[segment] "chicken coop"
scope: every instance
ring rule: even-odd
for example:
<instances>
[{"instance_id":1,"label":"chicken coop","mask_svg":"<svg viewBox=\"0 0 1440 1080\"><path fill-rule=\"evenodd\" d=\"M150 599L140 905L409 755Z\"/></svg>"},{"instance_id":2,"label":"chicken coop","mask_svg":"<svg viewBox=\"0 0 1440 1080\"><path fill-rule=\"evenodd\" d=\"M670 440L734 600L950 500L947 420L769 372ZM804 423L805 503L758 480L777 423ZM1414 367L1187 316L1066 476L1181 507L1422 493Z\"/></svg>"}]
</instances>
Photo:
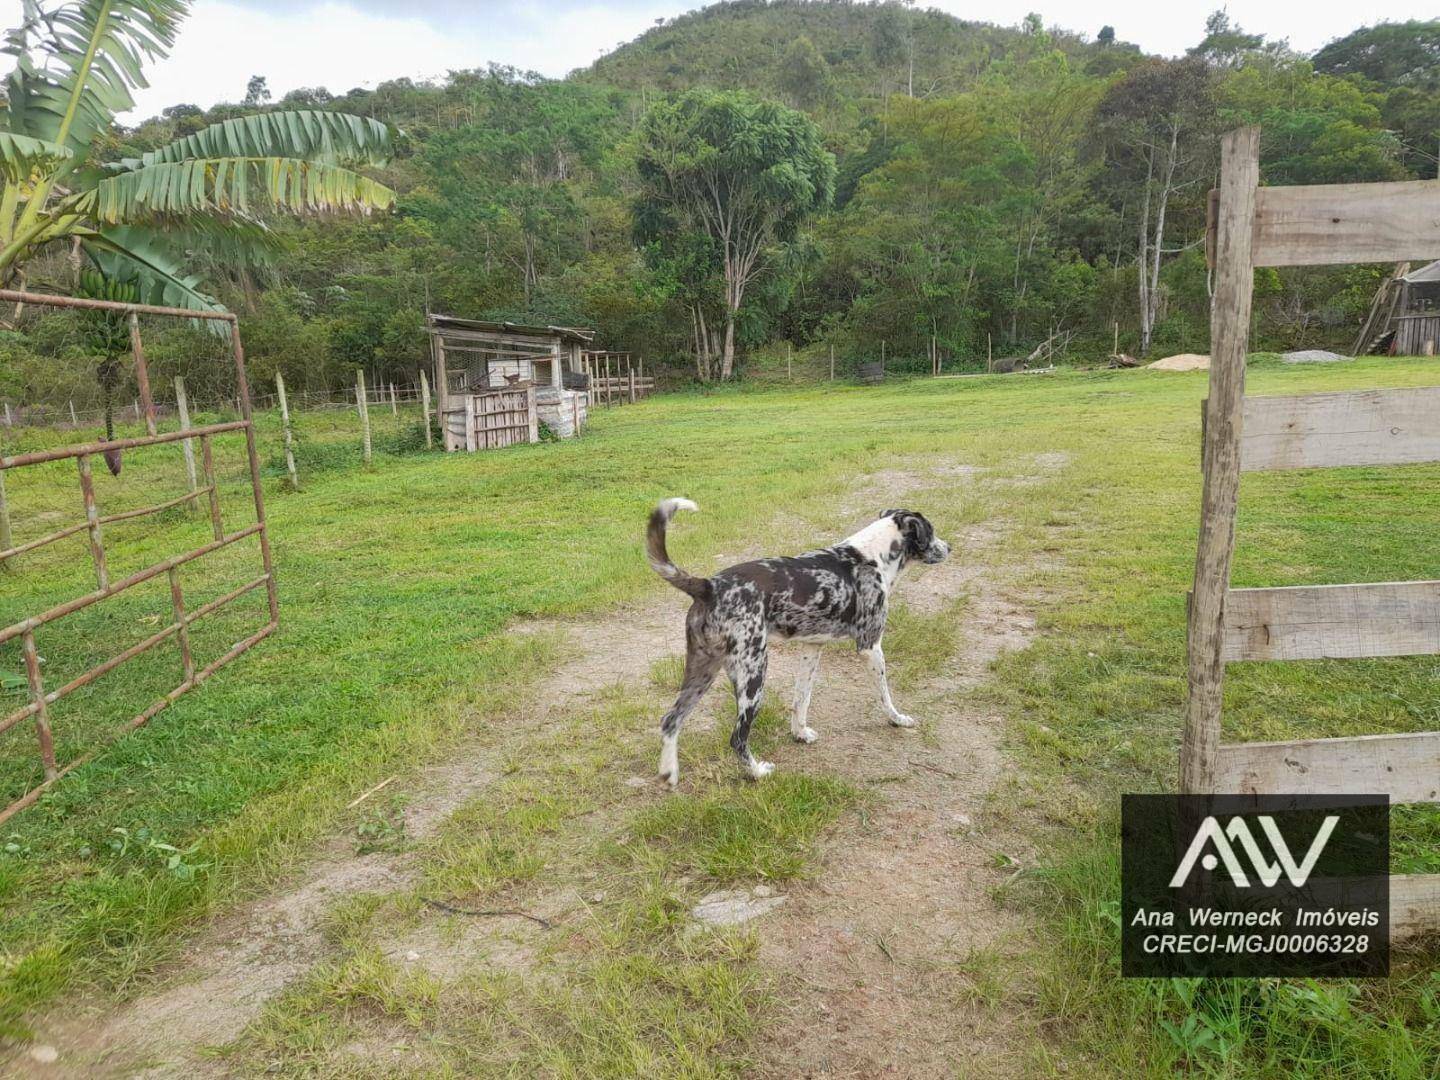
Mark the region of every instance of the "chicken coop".
<instances>
[{"instance_id":1,"label":"chicken coop","mask_svg":"<svg viewBox=\"0 0 1440 1080\"><path fill-rule=\"evenodd\" d=\"M427 320L436 375L437 410L446 451L475 451L538 441L541 422L562 439L575 436L585 426L590 394L584 354L595 338L593 330L466 319L432 313Z\"/></svg>"}]
</instances>

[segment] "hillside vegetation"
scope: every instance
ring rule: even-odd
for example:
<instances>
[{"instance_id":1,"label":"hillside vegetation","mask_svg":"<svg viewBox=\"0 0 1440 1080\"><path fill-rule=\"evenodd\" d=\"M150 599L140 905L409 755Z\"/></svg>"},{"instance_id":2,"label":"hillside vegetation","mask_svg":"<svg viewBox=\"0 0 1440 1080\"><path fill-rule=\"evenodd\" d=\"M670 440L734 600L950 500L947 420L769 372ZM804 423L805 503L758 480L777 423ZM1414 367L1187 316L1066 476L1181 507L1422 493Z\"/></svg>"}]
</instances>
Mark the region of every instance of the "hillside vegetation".
<instances>
[{"instance_id":1,"label":"hillside vegetation","mask_svg":"<svg viewBox=\"0 0 1440 1080\"><path fill-rule=\"evenodd\" d=\"M1265 183L1371 181L1434 175L1440 116L1440 21L1360 29L1309 58L1250 34L1219 12L1195 32L1195 48L1175 61L1148 57L1106 27L1047 29L1036 16L1008 29L893 3L725 2L665 22L561 82L499 67L457 71L435 85L400 79L369 90L300 89L273 103L259 76L241 103L203 111L181 102L132 130L111 130L94 150L98 160L142 152L218 119L279 106L345 110L386 121L394 135L396 157L373 175L400 193L393 214L309 223L275 222L284 251L265 266L236 267L196 256L194 269L221 300L240 312L257 381L280 369L297 389L339 389L363 366L379 381L409 382L428 355L422 331L424 310L596 326L605 345L637 352L676 379L705 373L696 321L719 325L724 290L701 237L692 248L656 241L637 219L639 131L661 98L697 88L741 91L798 110L813 120L838 164L832 202L766 251L737 316L738 374L763 345L836 350L842 372L884 350L895 366L927 370L932 339L949 369L976 368L987 355L1022 355L1054 335L1066 360L1096 359L1112 349L1154 355L1208 348L1208 292L1200 242L1219 133L1240 123L1260 122ZM1385 267L1264 271L1257 277L1256 347L1346 347ZM66 319L27 315L0 334L0 398L85 406L98 395L83 339ZM179 328L153 345L159 394L197 345ZM73 268L61 250L29 273L29 286L71 291ZM228 392L222 368L188 371L193 393L218 400Z\"/></svg>"}]
</instances>

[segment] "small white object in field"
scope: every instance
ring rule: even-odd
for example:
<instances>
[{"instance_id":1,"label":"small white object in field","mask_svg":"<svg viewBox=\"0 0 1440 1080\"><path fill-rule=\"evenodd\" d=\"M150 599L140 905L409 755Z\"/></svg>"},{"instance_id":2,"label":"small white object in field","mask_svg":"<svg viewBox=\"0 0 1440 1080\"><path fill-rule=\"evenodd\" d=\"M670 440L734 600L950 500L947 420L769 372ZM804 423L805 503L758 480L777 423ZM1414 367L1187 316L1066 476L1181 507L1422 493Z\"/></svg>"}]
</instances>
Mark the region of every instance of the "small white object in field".
<instances>
[{"instance_id":1,"label":"small white object in field","mask_svg":"<svg viewBox=\"0 0 1440 1080\"><path fill-rule=\"evenodd\" d=\"M36 1044L29 1049L28 1056L37 1063L44 1064L53 1064L58 1060L59 1054L57 1048L48 1044Z\"/></svg>"},{"instance_id":2,"label":"small white object in field","mask_svg":"<svg viewBox=\"0 0 1440 1080\"><path fill-rule=\"evenodd\" d=\"M761 886L751 890L725 890L705 895L692 911L692 916L701 922L717 926L738 925L749 921L783 904L787 897L772 895L769 887Z\"/></svg>"},{"instance_id":3,"label":"small white object in field","mask_svg":"<svg viewBox=\"0 0 1440 1080\"><path fill-rule=\"evenodd\" d=\"M1312 349L1310 350L1299 350L1283 353L1281 359L1287 363L1328 363L1348 360L1352 358L1326 350Z\"/></svg>"},{"instance_id":4,"label":"small white object in field","mask_svg":"<svg viewBox=\"0 0 1440 1080\"><path fill-rule=\"evenodd\" d=\"M1149 369L1172 371L1208 370L1210 362L1210 356L1203 354L1177 354L1172 356L1163 358L1148 365Z\"/></svg>"},{"instance_id":5,"label":"small white object in field","mask_svg":"<svg viewBox=\"0 0 1440 1080\"><path fill-rule=\"evenodd\" d=\"M969 828L972 824L972 820L970 816L962 812L952 813L952 821L959 826L963 828Z\"/></svg>"}]
</instances>

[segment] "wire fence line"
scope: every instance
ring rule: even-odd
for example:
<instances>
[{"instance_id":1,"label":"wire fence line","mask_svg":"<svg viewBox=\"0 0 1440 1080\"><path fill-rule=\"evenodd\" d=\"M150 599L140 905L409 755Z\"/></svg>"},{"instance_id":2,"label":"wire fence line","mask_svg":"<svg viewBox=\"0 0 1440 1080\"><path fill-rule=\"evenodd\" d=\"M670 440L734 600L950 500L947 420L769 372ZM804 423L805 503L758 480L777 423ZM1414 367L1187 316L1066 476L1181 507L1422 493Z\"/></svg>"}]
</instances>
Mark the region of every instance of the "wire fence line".
<instances>
[{"instance_id":1,"label":"wire fence line","mask_svg":"<svg viewBox=\"0 0 1440 1080\"><path fill-rule=\"evenodd\" d=\"M58 406L52 402L31 404L4 399L0 401L0 428L28 428L78 429L103 426L105 419L104 408L77 408L73 401ZM355 389L330 391L287 391L288 407L293 412L353 409L359 407ZM366 386L366 404L373 409L420 405L423 396L418 385L387 384L377 387ZM238 415L241 409L238 397L214 396L198 399L191 394L187 403L191 415L207 414ZM144 418L143 408L138 396L126 401L117 401L111 411L115 423L140 423ZM279 409L278 392L256 392L258 388L252 388L252 408L258 411ZM176 417L179 412L178 401L157 399L153 404L157 418Z\"/></svg>"}]
</instances>

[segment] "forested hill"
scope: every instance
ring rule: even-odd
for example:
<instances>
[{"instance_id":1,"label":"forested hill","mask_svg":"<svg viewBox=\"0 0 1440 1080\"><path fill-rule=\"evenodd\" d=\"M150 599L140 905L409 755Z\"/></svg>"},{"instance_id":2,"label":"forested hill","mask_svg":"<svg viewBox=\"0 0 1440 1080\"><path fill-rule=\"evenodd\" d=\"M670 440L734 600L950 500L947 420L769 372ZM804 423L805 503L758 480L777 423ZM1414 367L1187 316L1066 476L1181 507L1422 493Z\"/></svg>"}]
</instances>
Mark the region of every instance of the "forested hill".
<instances>
[{"instance_id":1,"label":"forested hill","mask_svg":"<svg viewBox=\"0 0 1440 1080\"><path fill-rule=\"evenodd\" d=\"M598 84L646 92L670 92L703 86L745 89L807 108L828 107L851 113L871 112L891 93L926 96L956 93L974 84L995 62L1020 59L1036 50L1035 28L1004 27L962 20L943 12L901 6L802 0L739 0L707 7L664 22L574 76ZM1098 24L1090 36L1057 30L1046 35L1043 48L1063 54L1071 65L1100 72L1114 70L1116 59L1140 56L1135 46L1097 45Z\"/></svg>"},{"instance_id":2,"label":"forested hill","mask_svg":"<svg viewBox=\"0 0 1440 1080\"><path fill-rule=\"evenodd\" d=\"M885 349L896 364L926 369L932 340L952 367L982 363L989 342L997 355L1023 354L1049 338L1068 346L1061 360L1096 360L1112 348L1155 355L1207 349L1207 284L1200 242L1219 133L1242 122L1263 124L1262 169L1265 183L1364 181L1435 176L1440 135L1440 21L1362 28L1308 58L1251 34L1219 12L1195 31L1193 49L1178 59L1149 58L1123 40L1124 27L1047 28L1038 17L1000 28L894 3L738 0L667 20L583 70L557 81L479 64L433 85L400 79L366 91L299 90L271 102L260 58L245 101L204 110L180 102L134 129L111 132L106 155L135 155L219 119L284 106L343 110L385 120L396 133L396 158L376 175L400 194L394 213L366 219L274 223L285 248L266 268L199 262L193 267L219 298L243 315L249 355L261 380L278 367L294 387L341 387L360 365L383 379L406 380L425 359L424 310L594 326L606 346L631 350L678 377L695 372L698 321L717 326L723 286L702 236L657 241L641 219L641 138L647 116L685 90L739 90L804 114L837 164L832 198L765 250L735 322L740 365L767 349L835 350L843 369ZM1270 270L1258 275L1256 341L1262 347L1345 346L1371 297L1380 268ZM93 366L72 335L30 327L25 334L0 331L0 397L57 400L93 398ZM68 291L69 263L61 250L29 274L30 284ZM156 342L159 379L186 349Z\"/></svg>"}]
</instances>

